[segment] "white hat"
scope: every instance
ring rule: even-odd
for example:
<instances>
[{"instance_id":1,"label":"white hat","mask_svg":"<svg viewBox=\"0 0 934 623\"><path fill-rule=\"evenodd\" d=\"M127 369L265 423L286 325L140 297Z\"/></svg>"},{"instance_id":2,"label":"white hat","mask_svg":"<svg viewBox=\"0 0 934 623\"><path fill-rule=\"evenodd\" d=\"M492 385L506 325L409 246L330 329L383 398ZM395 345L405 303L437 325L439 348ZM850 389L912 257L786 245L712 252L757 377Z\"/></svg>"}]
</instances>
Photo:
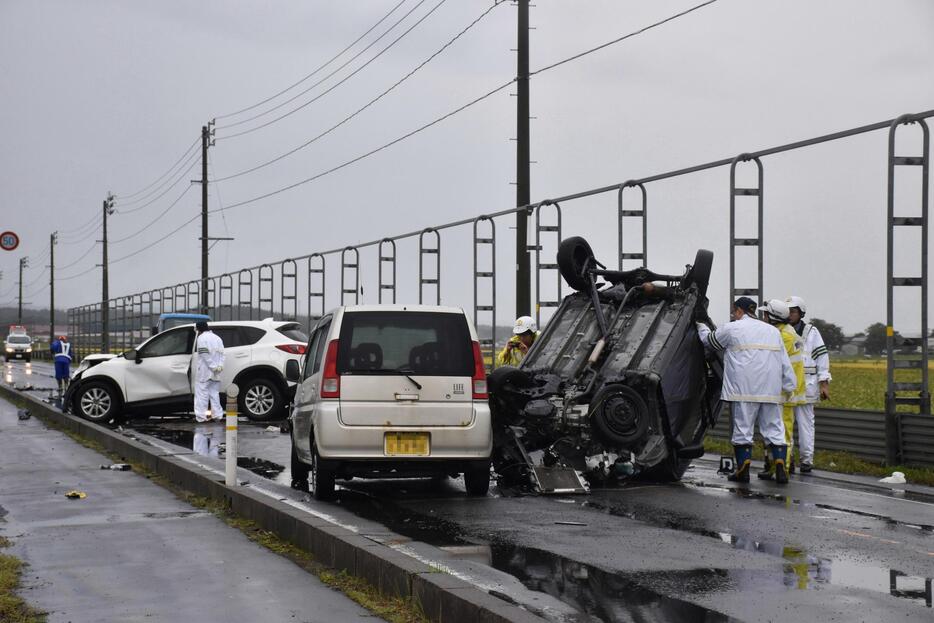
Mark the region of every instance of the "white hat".
<instances>
[{"instance_id":1,"label":"white hat","mask_svg":"<svg viewBox=\"0 0 934 623\"><path fill-rule=\"evenodd\" d=\"M788 320L790 312L789 306L783 301L776 299L772 299L758 310L766 313L770 316L779 320Z\"/></svg>"},{"instance_id":2,"label":"white hat","mask_svg":"<svg viewBox=\"0 0 934 623\"><path fill-rule=\"evenodd\" d=\"M807 312L805 301L801 297L795 296L789 296L785 301L790 308L797 307L800 311L803 316Z\"/></svg>"},{"instance_id":3,"label":"white hat","mask_svg":"<svg viewBox=\"0 0 934 623\"><path fill-rule=\"evenodd\" d=\"M535 332L537 328L535 320L529 316L523 316L516 319L513 333L517 335L525 333L529 331Z\"/></svg>"}]
</instances>

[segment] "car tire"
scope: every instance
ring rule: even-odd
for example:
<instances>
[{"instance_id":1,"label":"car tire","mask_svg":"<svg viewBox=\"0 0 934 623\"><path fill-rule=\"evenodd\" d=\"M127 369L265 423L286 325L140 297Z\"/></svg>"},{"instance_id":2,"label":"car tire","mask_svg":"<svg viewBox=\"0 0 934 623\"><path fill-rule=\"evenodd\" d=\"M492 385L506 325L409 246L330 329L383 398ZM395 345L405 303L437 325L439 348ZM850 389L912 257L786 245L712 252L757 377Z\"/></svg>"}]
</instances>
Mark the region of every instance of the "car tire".
<instances>
[{"instance_id":1,"label":"car tire","mask_svg":"<svg viewBox=\"0 0 934 623\"><path fill-rule=\"evenodd\" d=\"M591 403L591 421L596 437L606 443L621 448L627 448L642 439L648 431L651 414L647 404L641 395L631 387L619 384L610 384L600 390Z\"/></svg>"},{"instance_id":2,"label":"car tire","mask_svg":"<svg viewBox=\"0 0 934 623\"><path fill-rule=\"evenodd\" d=\"M252 421L266 421L281 417L284 406L284 403L281 390L275 382L262 376L248 380L242 387L238 397L238 406L240 414L247 416Z\"/></svg>"},{"instance_id":3,"label":"car tire","mask_svg":"<svg viewBox=\"0 0 934 623\"><path fill-rule=\"evenodd\" d=\"M474 497L479 497L486 496L488 492L491 478L490 469L490 462L487 461L479 465L468 468L464 473L465 487L468 495Z\"/></svg>"},{"instance_id":4,"label":"car tire","mask_svg":"<svg viewBox=\"0 0 934 623\"><path fill-rule=\"evenodd\" d=\"M645 471L640 475L640 479L655 482L679 482L691 463L691 459L683 459L678 457L676 448L669 446L669 455L660 463Z\"/></svg>"},{"instance_id":5,"label":"car tire","mask_svg":"<svg viewBox=\"0 0 934 623\"><path fill-rule=\"evenodd\" d=\"M111 384L98 381L91 381L81 387L76 393L74 400L74 409L76 414L92 422L105 423L118 417L122 410L122 398Z\"/></svg>"},{"instance_id":6,"label":"car tire","mask_svg":"<svg viewBox=\"0 0 934 623\"><path fill-rule=\"evenodd\" d=\"M557 262L560 274L572 289L579 291L589 291L593 281L587 276L583 275L584 268L593 264L594 256L593 250L587 241L581 237L572 237L561 241L557 255Z\"/></svg>"},{"instance_id":7,"label":"car tire","mask_svg":"<svg viewBox=\"0 0 934 623\"><path fill-rule=\"evenodd\" d=\"M308 493L309 491L309 480L310 470L309 466L300 460L297 454L293 439L291 451L291 488Z\"/></svg>"},{"instance_id":8,"label":"car tire","mask_svg":"<svg viewBox=\"0 0 934 623\"><path fill-rule=\"evenodd\" d=\"M311 491L314 498L321 501L330 501L334 499L336 494L335 487L336 476L333 470L322 468L316 445L312 443L312 463L309 469L309 479Z\"/></svg>"},{"instance_id":9,"label":"car tire","mask_svg":"<svg viewBox=\"0 0 934 623\"><path fill-rule=\"evenodd\" d=\"M699 294L701 298L705 297L708 286L712 268L714 252L704 249L699 249L696 254L695 259L690 270L681 283L681 288L686 289L693 284L697 285Z\"/></svg>"}]
</instances>

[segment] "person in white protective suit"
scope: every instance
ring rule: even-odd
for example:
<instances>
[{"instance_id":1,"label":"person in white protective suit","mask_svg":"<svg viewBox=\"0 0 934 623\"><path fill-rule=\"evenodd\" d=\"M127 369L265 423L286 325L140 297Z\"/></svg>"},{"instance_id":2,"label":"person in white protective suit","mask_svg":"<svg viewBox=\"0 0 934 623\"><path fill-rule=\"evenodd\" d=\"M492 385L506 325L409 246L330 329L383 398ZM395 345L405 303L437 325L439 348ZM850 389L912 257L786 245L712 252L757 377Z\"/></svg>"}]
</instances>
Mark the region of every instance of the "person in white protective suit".
<instances>
[{"instance_id":1,"label":"person in white protective suit","mask_svg":"<svg viewBox=\"0 0 934 623\"><path fill-rule=\"evenodd\" d=\"M223 419L224 413L221 407L219 398L220 388L220 375L223 369L224 359L224 347L222 339L212 332L205 321L201 321L196 324L198 334L196 340L196 379L194 401L195 418L199 422L205 422Z\"/></svg>"},{"instance_id":2,"label":"person in white protective suit","mask_svg":"<svg viewBox=\"0 0 934 623\"><path fill-rule=\"evenodd\" d=\"M821 335L817 328L804 320L807 310L805 301L799 296L790 296L786 301L790 309L789 321L804 342L804 367L806 386L806 404L795 406L795 419L798 425L798 445L802 473L810 473L812 469L815 433L814 418L814 406L818 401L830 399L829 384L831 380L829 354Z\"/></svg>"},{"instance_id":3,"label":"person in white protective suit","mask_svg":"<svg viewBox=\"0 0 934 623\"><path fill-rule=\"evenodd\" d=\"M766 443L771 445L773 461L776 467L776 482L786 484L788 480L785 468L785 434L782 414L783 392L792 392L796 387L796 378L778 329L755 318L756 303L747 297L740 297L734 303L730 322L713 332L705 323L697 323L699 338L707 348L724 353L724 375L721 399L730 402L733 423L732 442L736 459L736 471L728 477L730 481L749 483L754 428L758 422L759 431Z\"/></svg>"}]
</instances>

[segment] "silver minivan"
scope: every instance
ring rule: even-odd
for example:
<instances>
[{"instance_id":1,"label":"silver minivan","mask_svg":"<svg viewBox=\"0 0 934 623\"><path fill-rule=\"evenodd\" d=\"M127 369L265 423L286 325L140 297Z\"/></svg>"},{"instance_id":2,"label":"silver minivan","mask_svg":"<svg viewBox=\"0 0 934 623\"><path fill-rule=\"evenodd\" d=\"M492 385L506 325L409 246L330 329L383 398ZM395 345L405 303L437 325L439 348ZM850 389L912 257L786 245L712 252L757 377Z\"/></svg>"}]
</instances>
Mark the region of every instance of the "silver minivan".
<instances>
[{"instance_id":1,"label":"silver minivan","mask_svg":"<svg viewBox=\"0 0 934 623\"><path fill-rule=\"evenodd\" d=\"M340 307L320 319L312 331L298 382L291 420L292 461L292 487L312 491L317 500L333 498L336 479L438 476L463 474L469 495L485 495L489 489L492 437L485 369L476 332L462 308L414 305L361 305Z\"/></svg>"}]
</instances>

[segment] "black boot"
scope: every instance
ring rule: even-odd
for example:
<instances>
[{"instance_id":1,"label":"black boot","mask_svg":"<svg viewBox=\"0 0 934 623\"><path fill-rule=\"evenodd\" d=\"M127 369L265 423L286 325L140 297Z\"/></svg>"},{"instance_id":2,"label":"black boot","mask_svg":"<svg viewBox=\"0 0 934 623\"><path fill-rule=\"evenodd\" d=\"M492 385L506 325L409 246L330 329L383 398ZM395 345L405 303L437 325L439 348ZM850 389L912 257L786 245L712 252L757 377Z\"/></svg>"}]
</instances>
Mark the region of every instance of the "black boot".
<instances>
[{"instance_id":1,"label":"black boot","mask_svg":"<svg viewBox=\"0 0 934 623\"><path fill-rule=\"evenodd\" d=\"M785 468L785 463L787 450L787 446L773 446L772 453L775 466L775 479L777 484L783 485L788 483L788 475Z\"/></svg>"},{"instance_id":2,"label":"black boot","mask_svg":"<svg viewBox=\"0 0 934 623\"><path fill-rule=\"evenodd\" d=\"M774 471L774 466L772 462L771 458L769 454L769 448L766 448L764 467L757 475L758 478L764 480L772 480Z\"/></svg>"},{"instance_id":3,"label":"black boot","mask_svg":"<svg viewBox=\"0 0 934 623\"><path fill-rule=\"evenodd\" d=\"M752 446L748 445L736 445L734 449L736 460L736 471L728 476L728 480L732 482L749 483L750 479L750 471L752 451Z\"/></svg>"}]
</instances>

